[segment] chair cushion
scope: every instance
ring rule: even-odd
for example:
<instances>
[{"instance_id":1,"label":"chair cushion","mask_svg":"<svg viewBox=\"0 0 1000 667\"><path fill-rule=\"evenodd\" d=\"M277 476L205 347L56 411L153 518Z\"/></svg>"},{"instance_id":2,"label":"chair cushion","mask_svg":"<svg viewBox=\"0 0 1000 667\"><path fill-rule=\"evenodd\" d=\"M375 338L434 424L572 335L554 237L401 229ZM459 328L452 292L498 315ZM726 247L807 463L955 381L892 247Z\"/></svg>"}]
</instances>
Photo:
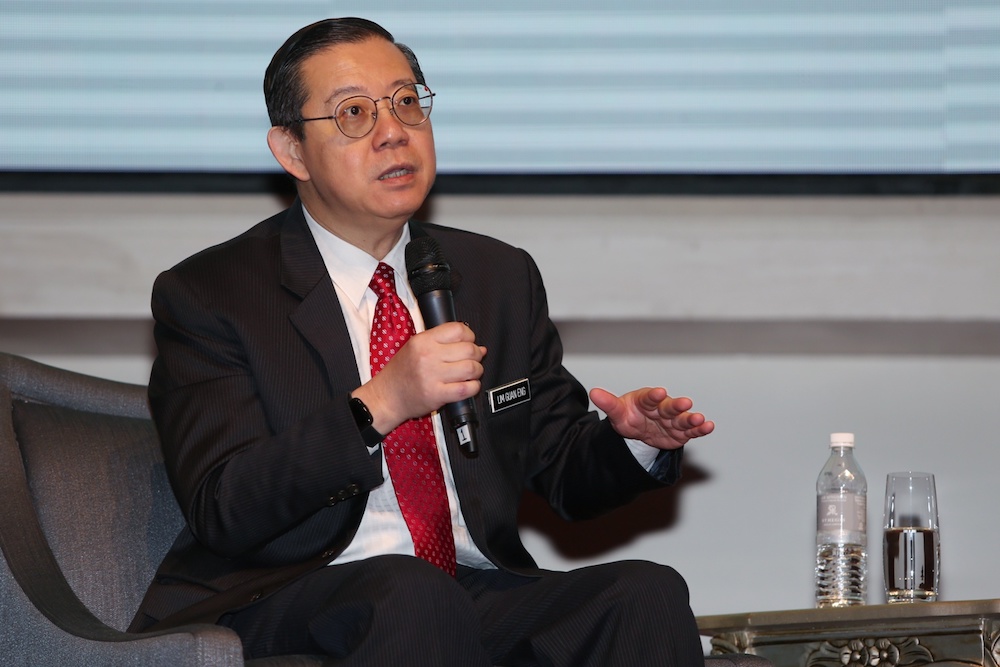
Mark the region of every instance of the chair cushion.
<instances>
[{"instance_id":1,"label":"chair cushion","mask_svg":"<svg viewBox=\"0 0 1000 667\"><path fill-rule=\"evenodd\" d=\"M29 484L41 524L55 556L73 590L98 618L116 629L126 629L159 563L184 524L167 479L155 429L148 419L104 415L48 405L15 401L13 408L14 430L21 448Z\"/></svg>"}]
</instances>

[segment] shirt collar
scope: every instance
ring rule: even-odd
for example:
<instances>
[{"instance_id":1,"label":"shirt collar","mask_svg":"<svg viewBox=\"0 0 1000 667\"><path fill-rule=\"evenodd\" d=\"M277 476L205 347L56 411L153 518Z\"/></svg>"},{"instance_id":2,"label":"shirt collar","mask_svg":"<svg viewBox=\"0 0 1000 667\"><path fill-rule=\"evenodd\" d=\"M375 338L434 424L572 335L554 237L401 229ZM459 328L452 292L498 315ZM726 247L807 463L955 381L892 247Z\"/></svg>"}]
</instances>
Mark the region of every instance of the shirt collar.
<instances>
[{"instance_id":1,"label":"shirt collar","mask_svg":"<svg viewBox=\"0 0 1000 667\"><path fill-rule=\"evenodd\" d=\"M303 205L303 213L325 263L332 280L343 293L356 307L360 307L379 261L363 250L336 236L317 222ZM405 264L405 247L410 239L409 225L405 225L399 240L381 261L392 267L395 273L397 290L408 289Z\"/></svg>"}]
</instances>

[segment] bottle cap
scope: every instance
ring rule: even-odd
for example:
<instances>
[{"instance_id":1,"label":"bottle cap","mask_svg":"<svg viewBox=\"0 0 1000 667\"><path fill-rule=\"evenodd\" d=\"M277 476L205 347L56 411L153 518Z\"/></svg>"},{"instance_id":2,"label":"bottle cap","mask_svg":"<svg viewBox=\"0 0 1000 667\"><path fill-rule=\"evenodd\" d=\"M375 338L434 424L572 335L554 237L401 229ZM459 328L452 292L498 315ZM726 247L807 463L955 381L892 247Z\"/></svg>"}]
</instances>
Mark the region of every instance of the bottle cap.
<instances>
[{"instance_id":1,"label":"bottle cap","mask_svg":"<svg viewBox=\"0 0 1000 667\"><path fill-rule=\"evenodd\" d=\"M854 433L841 433L832 433L830 436L830 447L836 447L840 446L849 447L854 447Z\"/></svg>"}]
</instances>

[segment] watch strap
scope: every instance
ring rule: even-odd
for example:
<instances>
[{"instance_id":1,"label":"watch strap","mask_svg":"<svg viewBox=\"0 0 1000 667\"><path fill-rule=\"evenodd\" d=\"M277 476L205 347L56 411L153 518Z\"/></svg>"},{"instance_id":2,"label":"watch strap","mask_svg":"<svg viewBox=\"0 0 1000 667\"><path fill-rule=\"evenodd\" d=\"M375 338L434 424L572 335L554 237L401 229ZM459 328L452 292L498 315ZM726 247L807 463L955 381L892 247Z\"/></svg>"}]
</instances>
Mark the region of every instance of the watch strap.
<instances>
[{"instance_id":1,"label":"watch strap","mask_svg":"<svg viewBox=\"0 0 1000 667\"><path fill-rule=\"evenodd\" d=\"M372 425L373 418L369 410L362 400L352 396L349 401L352 414L364 442L369 447L375 447L383 441L385 436L377 431Z\"/></svg>"}]
</instances>

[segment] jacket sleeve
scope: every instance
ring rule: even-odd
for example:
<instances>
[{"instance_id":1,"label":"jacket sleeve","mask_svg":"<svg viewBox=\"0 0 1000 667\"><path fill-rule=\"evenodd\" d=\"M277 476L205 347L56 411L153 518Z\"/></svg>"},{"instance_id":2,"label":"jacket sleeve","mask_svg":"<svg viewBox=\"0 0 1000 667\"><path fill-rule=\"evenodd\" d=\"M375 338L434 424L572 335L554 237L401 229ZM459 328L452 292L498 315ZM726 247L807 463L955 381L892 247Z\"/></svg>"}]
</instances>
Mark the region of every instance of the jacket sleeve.
<instances>
[{"instance_id":1,"label":"jacket sleeve","mask_svg":"<svg viewBox=\"0 0 1000 667\"><path fill-rule=\"evenodd\" d=\"M231 296L264 291L252 285L216 285L210 275L173 270L161 274L154 285L152 305L158 354L153 366L149 389L151 408L158 429L172 486L193 534L209 550L223 557L246 556L325 509L358 497L382 482L380 461L364 446L348 407L348 387L357 379L346 380L341 391L334 388L286 318L270 317L275 322L250 326L255 308L284 308L278 295L265 304Z\"/></svg>"},{"instance_id":2,"label":"jacket sleeve","mask_svg":"<svg viewBox=\"0 0 1000 667\"><path fill-rule=\"evenodd\" d=\"M525 253L526 268L530 283L531 305L530 316L532 400L531 446L527 469L529 487L547 499L550 505L565 518L574 519L589 518L628 503L641 493L674 483L679 478L681 450L659 454L650 474L638 463L621 436L617 434L606 419L599 419L597 413L591 410L586 389L563 366L563 348L557 329L549 317L545 292L540 274L533 260Z\"/></svg>"}]
</instances>

